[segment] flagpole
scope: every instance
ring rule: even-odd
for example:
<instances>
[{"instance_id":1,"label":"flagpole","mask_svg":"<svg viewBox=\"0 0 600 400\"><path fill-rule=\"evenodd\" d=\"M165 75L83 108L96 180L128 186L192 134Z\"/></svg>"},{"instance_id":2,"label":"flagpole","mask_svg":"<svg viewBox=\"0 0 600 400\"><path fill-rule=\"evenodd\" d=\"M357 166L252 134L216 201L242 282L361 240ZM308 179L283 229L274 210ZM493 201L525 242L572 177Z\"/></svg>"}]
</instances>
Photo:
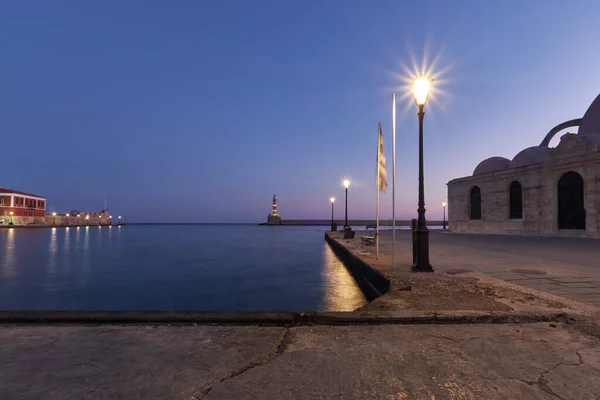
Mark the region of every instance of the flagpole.
<instances>
[{"instance_id":1,"label":"flagpole","mask_svg":"<svg viewBox=\"0 0 600 400\"><path fill-rule=\"evenodd\" d=\"M375 238L376 242L376 259L379 259L379 230L380 208L380 139L380 123L378 124L377 143L377 165L376 188L377 193L376 212L376 234Z\"/></svg>"},{"instance_id":2,"label":"flagpole","mask_svg":"<svg viewBox=\"0 0 600 400\"><path fill-rule=\"evenodd\" d=\"M395 258L396 236L396 229L395 206L395 182L396 160L396 95L397 94L393 93L392 100L392 106L393 110L392 115L392 227L393 231L392 236L392 268L395 268Z\"/></svg>"}]
</instances>

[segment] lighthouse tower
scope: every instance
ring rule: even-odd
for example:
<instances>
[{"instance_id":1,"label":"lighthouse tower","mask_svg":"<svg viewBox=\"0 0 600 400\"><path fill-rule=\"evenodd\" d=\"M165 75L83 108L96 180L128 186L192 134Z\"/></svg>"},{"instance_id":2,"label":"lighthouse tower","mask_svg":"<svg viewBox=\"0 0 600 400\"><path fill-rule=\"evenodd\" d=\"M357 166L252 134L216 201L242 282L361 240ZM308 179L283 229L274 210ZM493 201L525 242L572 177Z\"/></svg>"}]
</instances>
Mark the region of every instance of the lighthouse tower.
<instances>
[{"instance_id":1,"label":"lighthouse tower","mask_svg":"<svg viewBox=\"0 0 600 400\"><path fill-rule=\"evenodd\" d=\"M268 215L267 222L268 225L278 225L282 223L281 220L280 214L278 213L277 206L277 200L276 195L273 195L272 209L272 213Z\"/></svg>"}]
</instances>

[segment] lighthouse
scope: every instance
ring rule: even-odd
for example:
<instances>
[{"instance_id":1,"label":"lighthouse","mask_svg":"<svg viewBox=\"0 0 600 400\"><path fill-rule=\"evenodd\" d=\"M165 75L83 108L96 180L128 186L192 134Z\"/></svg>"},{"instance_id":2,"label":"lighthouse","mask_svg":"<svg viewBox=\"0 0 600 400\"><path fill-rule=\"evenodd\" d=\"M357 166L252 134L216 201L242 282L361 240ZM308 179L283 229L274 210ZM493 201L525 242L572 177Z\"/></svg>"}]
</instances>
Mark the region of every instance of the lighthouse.
<instances>
[{"instance_id":1,"label":"lighthouse","mask_svg":"<svg viewBox=\"0 0 600 400\"><path fill-rule=\"evenodd\" d=\"M280 215L278 212L277 207L277 198L275 194L273 195L272 206L272 212L268 215L267 222L268 225L278 225L282 223Z\"/></svg>"}]
</instances>

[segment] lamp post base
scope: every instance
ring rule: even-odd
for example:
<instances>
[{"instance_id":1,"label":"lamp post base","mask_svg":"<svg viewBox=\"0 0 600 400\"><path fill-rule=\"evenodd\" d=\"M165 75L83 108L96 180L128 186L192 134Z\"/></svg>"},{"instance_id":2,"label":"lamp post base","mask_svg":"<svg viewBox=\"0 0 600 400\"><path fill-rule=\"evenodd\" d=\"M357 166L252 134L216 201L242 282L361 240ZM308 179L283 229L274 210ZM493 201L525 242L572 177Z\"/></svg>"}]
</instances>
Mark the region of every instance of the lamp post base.
<instances>
[{"instance_id":1,"label":"lamp post base","mask_svg":"<svg viewBox=\"0 0 600 400\"><path fill-rule=\"evenodd\" d=\"M434 272L433 268L429 262L429 229L425 226L423 227L418 227L416 232L417 240L416 247L417 247L415 263L412 265L411 270L414 272Z\"/></svg>"}]
</instances>

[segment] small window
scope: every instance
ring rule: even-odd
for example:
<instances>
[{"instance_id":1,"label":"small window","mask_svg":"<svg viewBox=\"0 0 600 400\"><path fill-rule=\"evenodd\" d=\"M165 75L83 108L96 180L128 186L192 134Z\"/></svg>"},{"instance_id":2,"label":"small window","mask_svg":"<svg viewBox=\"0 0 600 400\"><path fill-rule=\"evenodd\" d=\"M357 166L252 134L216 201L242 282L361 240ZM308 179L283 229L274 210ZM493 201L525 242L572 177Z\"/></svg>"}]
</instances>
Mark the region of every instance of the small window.
<instances>
[{"instance_id":1,"label":"small window","mask_svg":"<svg viewBox=\"0 0 600 400\"><path fill-rule=\"evenodd\" d=\"M0 198L0 205L3 206L5 205L5 202L4 198Z\"/></svg>"},{"instance_id":2,"label":"small window","mask_svg":"<svg viewBox=\"0 0 600 400\"><path fill-rule=\"evenodd\" d=\"M518 180L511 183L509 190L509 201L510 219L522 219L523 215L522 187Z\"/></svg>"},{"instance_id":3,"label":"small window","mask_svg":"<svg viewBox=\"0 0 600 400\"><path fill-rule=\"evenodd\" d=\"M481 192L480 187L476 186L471 189L470 198L470 220L481 220Z\"/></svg>"}]
</instances>

